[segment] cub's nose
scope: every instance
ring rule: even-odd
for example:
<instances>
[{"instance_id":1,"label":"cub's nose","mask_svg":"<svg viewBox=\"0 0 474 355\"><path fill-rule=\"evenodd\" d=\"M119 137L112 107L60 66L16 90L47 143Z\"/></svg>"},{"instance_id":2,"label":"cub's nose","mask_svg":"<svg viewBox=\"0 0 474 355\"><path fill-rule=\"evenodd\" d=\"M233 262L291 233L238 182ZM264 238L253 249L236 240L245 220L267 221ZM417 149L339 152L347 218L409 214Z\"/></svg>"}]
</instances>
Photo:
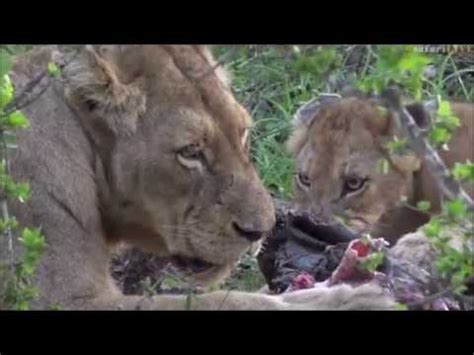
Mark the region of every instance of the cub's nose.
<instances>
[{"instance_id":1,"label":"cub's nose","mask_svg":"<svg viewBox=\"0 0 474 355\"><path fill-rule=\"evenodd\" d=\"M265 233L270 232L266 230L261 230L257 228L247 225L240 224L236 222L232 222L232 226L237 235L241 237L246 239L251 242L255 242L262 238L263 237Z\"/></svg>"}]
</instances>

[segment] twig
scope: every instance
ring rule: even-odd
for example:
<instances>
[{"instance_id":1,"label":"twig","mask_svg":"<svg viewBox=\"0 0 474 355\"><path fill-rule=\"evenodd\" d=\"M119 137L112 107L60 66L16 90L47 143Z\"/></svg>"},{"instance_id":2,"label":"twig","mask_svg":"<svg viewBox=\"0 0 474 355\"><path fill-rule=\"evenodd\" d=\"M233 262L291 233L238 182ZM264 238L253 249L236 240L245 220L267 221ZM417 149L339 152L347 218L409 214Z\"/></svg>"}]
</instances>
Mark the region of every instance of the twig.
<instances>
[{"instance_id":1,"label":"twig","mask_svg":"<svg viewBox=\"0 0 474 355\"><path fill-rule=\"evenodd\" d=\"M370 61L372 57L373 52L371 48L371 45L366 45L367 51L365 63L362 71L360 75L362 77L364 77L366 74L370 64Z\"/></svg>"},{"instance_id":2,"label":"twig","mask_svg":"<svg viewBox=\"0 0 474 355\"><path fill-rule=\"evenodd\" d=\"M385 251L387 256L389 260L389 261L392 265L394 267L399 271L400 271L424 287L426 286L427 282L426 282L422 280L417 276L416 276L402 265L400 263L397 259L393 257L390 250ZM409 263L414 266L416 266L412 263Z\"/></svg>"},{"instance_id":3,"label":"twig","mask_svg":"<svg viewBox=\"0 0 474 355\"><path fill-rule=\"evenodd\" d=\"M461 87L466 98L467 100L469 97L469 95L462 79L460 74L458 70L455 62L451 56L450 60L452 65L455 72L456 77Z\"/></svg>"},{"instance_id":4,"label":"twig","mask_svg":"<svg viewBox=\"0 0 474 355\"><path fill-rule=\"evenodd\" d=\"M25 104L21 104L22 100L38 86L45 77L49 77L48 75L48 71L44 71L38 75L28 83L22 91L22 92L17 95L14 100L13 100L5 107L5 111L2 116L7 116L25 106Z\"/></svg>"},{"instance_id":5,"label":"twig","mask_svg":"<svg viewBox=\"0 0 474 355\"><path fill-rule=\"evenodd\" d=\"M7 116L14 112L23 108L29 105L38 99L50 86L52 82L49 73L48 69L46 69L29 82L21 92L6 106L4 111L3 116ZM80 50L76 50L66 62L57 65L61 71L78 56ZM40 91L33 96L31 96L36 88L40 88ZM47 82L44 82L46 78Z\"/></svg>"},{"instance_id":6,"label":"twig","mask_svg":"<svg viewBox=\"0 0 474 355\"><path fill-rule=\"evenodd\" d=\"M458 286L452 286L448 288L436 293L430 295L425 297L421 300L416 302L408 303L408 306L412 307L417 306L422 306L430 303L453 292Z\"/></svg>"},{"instance_id":7,"label":"twig","mask_svg":"<svg viewBox=\"0 0 474 355\"><path fill-rule=\"evenodd\" d=\"M447 82L451 79L466 73L474 73L474 68L465 68L463 69L462 69L450 74L443 79L442 82L443 84Z\"/></svg>"},{"instance_id":8,"label":"twig","mask_svg":"<svg viewBox=\"0 0 474 355\"><path fill-rule=\"evenodd\" d=\"M231 291L231 289L229 289L226 293L222 301L217 310L221 310L230 293Z\"/></svg>"}]
</instances>

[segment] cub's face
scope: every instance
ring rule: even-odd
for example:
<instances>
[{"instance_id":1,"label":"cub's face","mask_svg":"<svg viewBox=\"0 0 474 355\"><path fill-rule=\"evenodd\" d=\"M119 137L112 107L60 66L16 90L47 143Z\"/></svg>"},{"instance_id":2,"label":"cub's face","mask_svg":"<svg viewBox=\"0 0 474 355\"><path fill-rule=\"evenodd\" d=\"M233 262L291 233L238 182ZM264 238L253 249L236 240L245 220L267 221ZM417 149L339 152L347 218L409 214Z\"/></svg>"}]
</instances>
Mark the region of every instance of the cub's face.
<instances>
[{"instance_id":1,"label":"cub's face","mask_svg":"<svg viewBox=\"0 0 474 355\"><path fill-rule=\"evenodd\" d=\"M352 231L356 233L369 232L385 213L399 204L402 199L410 193L411 180L413 171L419 168L419 162L414 156L390 157L384 147L387 142L393 138L393 129L389 115L374 104L365 99L353 98L344 98L324 105L310 113L306 120L297 123L293 134L288 143L288 147L297 159L297 173L295 177L295 201L297 209L310 212L314 215L325 220L335 219L345 224Z\"/></svg>"}]
</instances>

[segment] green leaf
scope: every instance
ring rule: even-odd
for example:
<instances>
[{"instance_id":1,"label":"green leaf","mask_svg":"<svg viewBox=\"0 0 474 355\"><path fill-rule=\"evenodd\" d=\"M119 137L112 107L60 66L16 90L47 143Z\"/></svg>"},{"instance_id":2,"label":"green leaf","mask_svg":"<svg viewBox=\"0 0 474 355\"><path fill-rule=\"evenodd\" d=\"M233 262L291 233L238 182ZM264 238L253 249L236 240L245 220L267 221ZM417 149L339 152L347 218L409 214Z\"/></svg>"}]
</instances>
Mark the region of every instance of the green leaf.
<instances>
[{"instance_id":1,"label":"green leaf","mask_svg":"<svg viewBox=\"0 0 474 355\"><path fill-rule=\"evenodd\" d=\"M376 252L368 256L363 260L361 260L361 267L365 270L371 272L372 272L376 271L377 267L382 264L385 256L383 252Z\"/></svg>"},{"instance_id":2,"label":"green leaf","mask_svg":"<svg viewBox=\"0 0 474 355\"><path fill-rule=\"evenodd\" d=\"M29 310L29 305L27 301L23 300L20 300L16 305L16 310L25 311Z\"/></svg>"},{"instance_id":3,"label":"green leaf","mask_svg":"<svg viewBox=\"0 0 474 355\"><path fill-rule=\"evenodd\" d=\"M405 311L409 310L408 306L404 304L398 303L395 306L395 310L404 311Z\"/></svg>"},{"instance_id":4,"label":"green leaf","mask_svg":"<svg viewBox=\"0 0 474 355\"><path fill-rule=\"evenodd\" d=\"M386 147L391 154L402 154L406 152L408 145L407 139L403 138L404 139L398 139L398 137L394 137L394 139L386 144Z\"/></svg>"},{"instance_id":5,"label":"green leaf","mask_svg":"<svg viewBox=\"0 0 474 355\"><path fill-rule=\"evenodd\" d=\"M183 285L182 281L181 283L177 278L171 276L165 275L162 280L160 284L160 287L164 289L170 289L177 288Z\"/></svg>"},{"instance_id":6,"label":"green leaf","mask_svg":"<svg viewBox=\"0 0 474 355\"><path fill-rule=\"evenodd\" d=\"M439 116L451 116L452 114L451 106L449 102L444 100L440 100L438 104L438 110L437 112Z\"/></svg>"},{"instance_id":7,"label":"green leaf","mask_svg":"<svg viewBox=\"0 0 474 355\"><path fill-rule=\"evenodd\" d=\"M25 247L27 251L32 250L40 252L44 247L45 245L45 240L38 229L32 229L26 228L22 230L22 235L19 239Z\"/></svg>"},{"instance_id":8,"label":"green leaf","mask_svg":"<svg viewBox=\"0 0 474 355\"><path fill-rule=\"evenodd\" d=\"M429 237L435 237L439 236L440 233L442 228L442 224L441 220L437 217L434 217L426 224L422 227L425 234Z\"/></svg>"},{"instance_id":9,"label":"green leaf","mask_svg":"<svg viewBox=\"0 0 474 355\"><path fill-rule=\"evenodd\" d=\"M437 114L436 120L437 126L446 128L447 130L451 132L460 126L460 122L459 118L454 115L452 111L450 101L439 100L439 104Z\"/></svg>"},{"instance_id":10,"label":"green leaf","mask_svg":"<svg viewBox=\"0 0 474 355\"><path fill-rule=\"evenodd\" d=\"M441 145L446 143L450 140L451 136L450 132L445 128L439 127L433 129L430 133L430 138L431 142L437 145Z\"/></svg>"},{"instance_id":11,"label":"green leaf","mask_svg":"<svg viewBox=\"0 0 474 355\"><path fill-rule=\"evenodd\" d=\"M28 183L20 183L16 185L16 195L20 202L24 203L25 202L30 198L30 194L31 192L30 187Z\"/></svg>"},{"instance_id":12,"label":"green leaf","mask_svg":"<svg viewBox=\"0 0 474 355\"><path fill-rule=\"evenodd\" d=\"M33 262L29 261L23 261L22 265L21 263L22 268L22 272L24 275L28 275L28 276L33 274L35 269L35 266Z\"/></svg>"},{"instance_id":13,"label":"green leaf","mask_svg":"<svg viewBox=\"0 0 474 355\"><path fill-rule=\"evenodd\" d=\"M472 162L468 161L466 163L462 163L456 162L452 172L453 177L458 180L466 180L472 182L474 182L474 165Z\"/></svg>"},{"instance_id":14,"label":"green leaf","mask_svg":"<svg viewBox=\"0 0 474 355\"><path fill-rule=\"evenodd\" d=\"M440 118L440 123L449 130L452 131L461 126L460 119L457 117L453 115L449 116L445 116Z\"/></svg>"},{"instance_id":15,"label":"green leaf","mask_svg":"<svg viewBox=\"0 0 474 355\"><path fill-rule=\"evenodd\" d=\"M445 205L447 209L449 215L455 218L465 218L467 215L467 208L463 200L459 198L457 198L447 202Z\"/></svg>"},{"instance_id":16,"label":"green leaf","mask_svg":"<svg viewBox=\"0 0 474 355\"><path fill-rule=\"evenodd\" d=\"M7 104L11 102L14 96L14 89L11 81L9 76L5 74L2 80L1 79L0 92L0 112L2 111Z\"/></svg>"},{"instance_id":17,"label":"green leaf","mask_svg":"<svg viewBox=\"0 0 474 355\"><path fill-rule=\"evenodd\" d=\"M13 128L28 128L30 124L29 120L28 120L24 114L19 111L15 111L15 112L11 114L8 118L6 123Z\"/></svg>"},{"instance_id":18,"label":"green leaf","mask_svg":"<svg viewBox=\"0 0 474 355\"><path fill-rule=\"evenodd\" d=\"M58 66L55 63L51 62L48 65L48 71L50 75L54 77L58 77L60 74L60 70Z\"/></svg>"},{"instance_id":19,"label":"green leaf","mask_svg":"<svg viewBox=\"0 0 474 355\"><path fill-rule=\"evenodd\" d=\"M431 203L428 201L419 201L416 206L418 210L425 212L429 211L431 207Z\"/></svg>"},{"instance_id":20,"label":"green leaf","mask_svg":"<svg viewBox=\"0 0 474 355\"><path fill-rule=\"evenodd\" d=\"M403 71L408 71L412 74L417 74L422 72L423 70L431 61L428 57L423 56L423 55L416 52L412 52L404 55L398 64L399 68Z\"/></svg>"},{"instance_id":21,"label":"green leaf","mask_svg":"<svg viewBox=\"0 0 474 355\"><path fill-rule=\"evenodd\" d=\"M15 217L11 217L5 220L4 218L0 218L0 233L8 229L14 229L18 227L18 222Z\"/></svg>"}]
</instances>

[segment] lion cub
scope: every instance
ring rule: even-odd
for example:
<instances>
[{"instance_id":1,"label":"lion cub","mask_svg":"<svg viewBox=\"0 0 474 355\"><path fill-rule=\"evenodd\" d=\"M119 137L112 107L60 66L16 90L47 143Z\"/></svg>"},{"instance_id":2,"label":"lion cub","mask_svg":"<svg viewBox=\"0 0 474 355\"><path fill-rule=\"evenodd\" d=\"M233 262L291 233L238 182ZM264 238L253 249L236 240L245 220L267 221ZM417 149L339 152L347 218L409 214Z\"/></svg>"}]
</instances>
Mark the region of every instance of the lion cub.
<instances>
[{"instance_id":1,"label":"lion cub","mask_svg":"<svg viewBox=\"0 0 474 355\"><path fill-rule=\"evenodd\" d=\"M376 103L359 94L345 97L328 96L313 100L299 110L294 123L294 131L287 144L289 151L295 156L297 163L297 173L295 179L295 200L299 209L309 210L317 216L341 218L352 231L357 233L368 232L377 237L383 237L392 242L404 234L414 231L428 221L429 216L409 207L416 206L418 201L426 200L431 203L430 213L440 213L441 194L434 179L421 159L413 154L398 156L390 155L384 145L395 136L401 137L389 112L380 109ZM461 120L461 125L456 131L449 145L449 150L440 154L450 169L457 162L474 161L473 137L474 105L469 103L451 102L453 113ZM405 106L423 130L429 127L431 115L424 105L417 103ZM388 171L381 169L380 162L384 159L388 160L390 165ZM472 184L466 184L465 189L472 197L474 190Z\"/></svg>"}]
</instances>

